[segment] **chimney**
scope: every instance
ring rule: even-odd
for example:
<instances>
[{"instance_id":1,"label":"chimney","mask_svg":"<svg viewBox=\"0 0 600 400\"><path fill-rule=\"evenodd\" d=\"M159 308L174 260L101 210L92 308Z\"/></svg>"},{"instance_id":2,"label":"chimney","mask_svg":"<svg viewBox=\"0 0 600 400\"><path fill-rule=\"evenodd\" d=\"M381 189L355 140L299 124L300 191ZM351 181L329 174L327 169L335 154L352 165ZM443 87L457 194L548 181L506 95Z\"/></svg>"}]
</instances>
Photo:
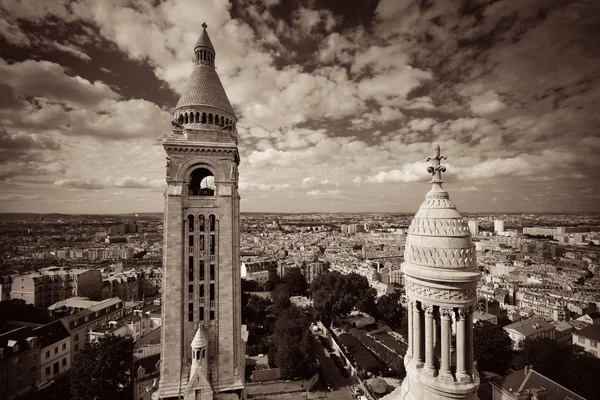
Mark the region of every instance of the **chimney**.
<instances>
[{"instance_id":1,"label":"chimney","mask_svg":"<svg viewBox=\"0 0 600 400\"><path fill-rule=\"evenodd\" d=\"M524 371L524 375L527 376L529 372L529 365L527 365L526 367L525 365Z\"/></svg>"}]
</instances>

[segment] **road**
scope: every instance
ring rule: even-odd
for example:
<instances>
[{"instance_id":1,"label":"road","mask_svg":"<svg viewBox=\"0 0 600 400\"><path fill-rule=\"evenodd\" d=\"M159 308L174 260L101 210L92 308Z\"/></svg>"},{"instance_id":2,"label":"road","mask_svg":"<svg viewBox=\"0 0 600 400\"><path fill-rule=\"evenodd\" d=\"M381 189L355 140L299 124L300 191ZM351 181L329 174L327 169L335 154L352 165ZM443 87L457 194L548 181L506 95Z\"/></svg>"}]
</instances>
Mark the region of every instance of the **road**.
<instances>
[{"instance_id":1,"label":"road","mask_svg":"<svg viewBox=\"0 0 600 400\"><path fill-rule=\"evenodd\" d=\"M352 394L350 388L353 383L352 378L342 376L338 368L330 357L328 351L321 344L318 339L319 336L324 336L319 332L312 332L316 339L315 351L323 372L323 374L332 384L334 391L327 393L327 399L341 400L343 399L347 400L352 398ZM317 388L317 393L313 392L309 394L309 399L323 398L319 395L325 394L318 392L325 390L322 381ZM336 350L335 353L339 356Z\"/></svg>"}]
</instances>

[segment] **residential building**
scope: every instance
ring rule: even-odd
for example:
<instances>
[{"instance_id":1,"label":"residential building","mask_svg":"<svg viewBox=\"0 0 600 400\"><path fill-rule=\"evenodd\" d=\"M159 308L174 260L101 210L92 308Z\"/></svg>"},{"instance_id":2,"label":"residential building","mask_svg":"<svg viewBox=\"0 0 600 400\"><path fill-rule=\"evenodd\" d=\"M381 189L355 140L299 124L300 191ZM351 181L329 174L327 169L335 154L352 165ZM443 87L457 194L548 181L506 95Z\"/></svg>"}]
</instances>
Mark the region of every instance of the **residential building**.
<instances>
[{"instance_id":1,"label":"residential building","mask_svg":"<svg viewBox=\"0 0 600 400\"><path fill-rule=\"evenodd\" d=\"M591 325L578 331L573 332L572 337L572 343L579 346L584 348L588 352L594 356L600 359L600 347L598 343L600 342L600 325Z\"/></svg>"},{"instance_id":2,"label":"residential building","mask_svg":"<svg viewBox=\"0 0 600 400\"><path fill-rule=\"evenodd\" d=\"M40 345L38 340L30 326L15 326L14 329L8 331L0 335L0 399L7 400L11 400L27 392L35 385L38 380L38 374L40 362Z\"/></svg>"},{"instance_id":3,"label":"residential building","mask_svg":"<svg viewBox=\"0 0 600 400\"><path fill-rule=\"evenodd\" d=\"M39 371L40 371L38 376L39 386L43 385L68 371L71 366L71 357L70 353L71 347L70 334L61 321L56 321L49 324L33 329L33 333L39 338L40 344Z\"/></svg>"},{"instance_id":4,"label":"residential building","mask_svg":"<svg viewBox=\"0 0 600 400\"><path fill-rule=\"evenodd\" d=\"M133 359L133 368L134 374L133 391L135 400L151 400L153 395L158 387L159 374L160 370L160 355L161 345L158 343L134 348Z\"/></svg>"},{"instance_id":5,"label":"residential building","mask_svg":"<svg viewBox=\"0 0 600 400\"><path fill-rule=\"evenodd\" d=\"M87 297L92 300L100 300L102 283L101 272L95 269L67 269L55 267L41 268L39 271L13 276L12 286L10 295L11 299L24 299L26 303L31 304L39 308L45 308L61 300L74 296Z\"/></svg>"},{"instance_id":6,"label":"residential building","mask_svg":"<svg viewBox=\"0 0 600 400\"><path fill-rule=\"evenodd\" d=\"M535 316L526 320L522 320L505 326L502 328L507 332L513 343L513 348L517 350L525 339L533 339L547 337L554 339L555 337L555 329L554 325L548 322L539 316Z\"/></svg>"},{"instance_id":7,"label":"residential building","mask_svg":"<svg viewBox=\"0 0 600 400\"><path fill-rule=\"evenodd\" d=\"M494 324L498 324L498 317L495 315L488 313L476 310L474 310L473 313L473 322L482 321L488 322Z\"/></svg>"},{"instance_id":8,"label":"residential building","mask_svg":"<svg viewBox=\"0 0 600 400\"><path fill-rule=\"evenodd\" d=\"M523 309L527 309L531 310L536 314L555 321L566 321L570 319L570 312L567 306L567 303L561 299L549 297L543 294L527 293L518 296L518 306Z\"/></svg>"},{"instance_id":9,"label":"residential building","mask_svg":"<svg viewBox=\"0 0 600 400\"><path fill-rule=\"evenodd\" d=\"M0 301L3 301L10 300L10 296L12 288L12 278L9 274L5 276L0 276Z\"/></svg>"},{"instance_id":10,"label":"residential building","mask_svg":"<svg viewBox=\"0 0 600 400\"><path fill-rule=\"evenodd\" d=\"M555 341L561 344L572 344L572 335L575 329L572 325L565 321L554 322L555 330Z\"/></svg>"},{"instance_id":11,"label":"residential building","mask_svg":"<svg viewBox=\"0 0 600 400\"><path fill-rule=\"evenodd\" d=\"M577 318L578 321L582 321L587 323L590 324L596 325L600 325L600 312L592 312Z\"/></svg>"},{"instance_id":12,"label":"residential building","mask_svg":"<svg viewBox=\"0 0 600 400\"><path fill-rule=\"evenodd\" d=\"M468 226L471 233L471 235L473 235L474 236L479 234L479 230L478 221L476 220L471 220L469 221L468 222Z\"/></svg>"},{"instance_id":13,"label":"residential building","mask_svg":"<svg viewBox=\"0 0 600 400\"><path fill-rule=\"evenodd\" d=\"M110 321L118 319L123 315L123 301L117 298L105 300L96 305L89 308L67 316L60 319L61 322L70 333L71 365L76 353L84 348L85 343L88 339L88 331Z\"/></svg>"},{"instance_id":14,"label":"residential building","mask_svg":"<svg viewBox=\"0 0 600 400\"><path fill-rule=\"evenodd\" d=\"M531 367L525 367L525 368L514 372L500 379L491 382L493 400L583 400L587 400L582 397L537 372Z\"/></svg>"},{"instance_id":15,"label":"residential building","mask_svg":"<svg viewBox=\"0 0 600 400\"><path fill-rule=\"evenodd\" d=\"M495 220L494 223L494 233L496 233L496 234L504 232L504 221L502 220Z\"/></svg>"}]
</instances>

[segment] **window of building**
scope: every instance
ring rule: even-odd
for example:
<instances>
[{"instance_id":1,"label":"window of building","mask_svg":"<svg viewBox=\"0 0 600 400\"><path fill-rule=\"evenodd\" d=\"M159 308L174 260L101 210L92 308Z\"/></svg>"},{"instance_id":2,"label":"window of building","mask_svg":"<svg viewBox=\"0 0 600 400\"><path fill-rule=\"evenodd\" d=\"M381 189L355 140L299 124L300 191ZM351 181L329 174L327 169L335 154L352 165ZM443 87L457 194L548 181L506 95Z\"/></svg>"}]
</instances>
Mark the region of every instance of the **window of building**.
<instances>
[{"instance_id":1,"label":"window of building","mask_svg":"<svg viewBox=\"0 0 600 400\"><path fill-rule=\"evenodd\" d=\"M57 345L54 349L54 354L58 354L58 347Z\"/></svg>"},{"instance_id":2,"label":"window of building","mask_svg":"<svg viewBox=\"0 0 600 400\"><path fill-rule=\"evenodd\" d=\"M210 267L210 280L215 280L215 265L211 264Z\"/></svg>"},{"instance_id":3,"label":"window of building","mask_svg":"<svg viewBox=\"0 0 600 400\"><path fill-rule=\"evenodd\" d=\"M204 316L204 307L200 307L199 310L199 321L204 321L205 317Z\"/></svg>"},{"instance_id":4,"label":"window of building","mask_svg":"<svg viewBox=\"0 0 600 400\"><path fill-rule=\"evenodd\" d=\"M57 362L55 362L53 366L53 372L54 374L58 374L59 372L59 363Z\"/></svg>"},{"instance_id":5,"label":"window of building","mask_svg":"<svg viewBox=\"0 0 600 400\"><path fill-rule=\"evenodd\" d=\"M193 321L193 303L188 303L188 321L191 322Z\"/></svg>"},{"instance_id":6,"label":"window of building","mask_svg":"<svg viewBox=\"0 0 600 400\"><path fill-rule=\"evenodd\" d=\"M209 299L210 301L214 301L215 297L215 291L214 284L211 283L210 286Z\"/></svg>"},{"instance_id":7,"label":"window of building","mask_svg":"<svg viewBox=\"0 0 600 400\"><path fill-rule=\"evenodd\" d=\"M194 244L194 235L188 235L188 239L189 247L192 248L193 248Z\"/></svg>"},{"instance_id":8,"label":"window of building","mask_svg":"<svg viewBox=\"0 0 600 400\"><path fill-rule=\"evenodd\" d=\"M215 215L212 215L212 213L209 217L209 228L211 232L214 232L215 230L216 223L216 219Z\"/></svg>"},{"instance_id":9,"label":"window of building","mask_svg":"<svg viewBox=\"0 0 600 400\"><path fill-rule=\"evenodd\" d=\"M592 348L593 347L596 348L597 346L597 342L592 340L590 340L590 344Z\"/></svg>"},{"instance_id":10,"label":"window of building","mask_svg":"<svg viewBox=\"0 0 600 400\"><path fill-rule=\"evenodd\" d=\"M79 341L79 337L77 333L74 337L74 341L77 342Z\"/></svg>"},{"instance_id":11,"label":"window of building","mask_svg":"<svg viewBox=\"0 0 600 400\"><path fill-rule=\"evenodd\" d=\"M50 351L47 351L46 354L46 358L47 360L50 356Z\"/></svg>"},{"instance_id":12,"label":"window of building","mask_svg":"<svg viewBox=\"0 0 600 400\"><path fill-rule=\"evenodd\" d=\"M200 235L199 238L199 250L202 251L205 249L205 240L204 235Z\"/></svg>"},{"instance_id":13,"label":"window of building","mask_svg":"<svg viewBox=\"0 0 600 400\"><path fill-rule=\"evenodd\" d=\"M35 361L37 357L35 356L37 356L36 353L31 353L30 356L30 360Z\"/></svg>"},{"instance_id":14,"label":"window of building","mask_svg":"<svg viewBox=\"0 0 600 400\"><path fill-rule=\"evenodd\" d=\"M210 255L214 255L215 253L215 235L210 235Z\"/></svg>"},{"instance_id":15,"label":"window of building","mask_svg":"<svg viewBox=\"0 0 600 400\"><path fill-rule=\"evenodd\" d=\"M204 280L205 270L204 266L204 262L205 261L201 260L199 262L199 280L202 281Z\"/></svg>"},{"instance_id":16,"label":"window of building","mask_svg":"<svg viewBox=\"0 0 600 400\"><path fill-rule=\"evenodd\" d=\"M20 366L15 368L12 371L12 376L15 377L20 376L21 374L21 368Z\"/></svg>"},{"instance_id":17,"label":"window of building","mask_svg":"<svg viewBox=\"0 0 600 400\"><path fill-rule=\"evenodd\" d=\"M215 312L214 310L210 310L210 319L212 322L215 318Z\"/></svg>"},{"instance_id":18,"label":"window of building","mask_svg":"<svg viewBox=\"0 0 600 400\"><path fill-rule=\"evenodd\" d=\"M194 230L194 217L193 215L189 215L188 218L188 222L189 232L193 232Z\"/></svg>"},{"instance_id":19,"label":"window of building","mask_svg":"<svg viewBox=\"0 0 600 400\"><path fill-rule=\"evenodd\" d=\"M30 367L30 373L34 373L36 369L36 367L37 366L33 365L31 366Z\"/></svg>"},{"instance_id":20,"label":"window of building","mask_svg":"<svg viewBox=\"0 0 600 400\"><path fill-rule=\"evenodd\" d=\"M204 297L204 286L205 285L201 284L199 286L199 297Z\"/></svg>"},{"instance_id":21,"label":"window of building","mask_svg":"<svg viewBox=\"0 0 600 400\"><path fill-rule=\"evenodd\" d=\"M64 358L63 358L61 363L63 367L66 366L67 361L66 357Z\"/></svg>"},{"instance_id":22,"label":"window of building","mask_svg":"<svg viewBox=\"0 0 600 400\"><path fill-rule=\"evenodd\" d=\"M17 380L13 382L13 391L19 391L21 388L21 380Z\"/></svg>"},{"instance_id":23,"label":"window of building","mask_svg":"<svg viewBox=\"0 0 600 400\"><path fill-rule=\"evenodd\" d=\"M74 352L78 352L79 348L79 344L77 343L75 343L74 348Z\"/></svg>"},{"instance_id":24,"label":"window of building","mask_svg":"<svg viewBox=\"0 0 600 400\"><path fill-rule=\"evenodd\" d=\"M578 342L581 343L585 343L585 339L586 338L582 337L579 336L578 338Z\"/></svg>"},{"instance_id":25,"label":"window of building","mask_svg":"<svg viewBox=\"0 0 600 400\"><path fill-rule=\"evenodd\" d=\"M189 273L188 275L189 281L193 281L194 279L194 258L193 256L189 256L188 262L189 264Z\"/></svg>"},{"instance_id":26,"label":"window of building","mask_svg":"<svg viewBox=\"0 0 600 400\"><path fill-rule=\"evenodd\" d=\"M49 366L47 367L46 367L45 371L45 375L46 377L50 375L51 373L51 367Z\"/></svg>"},{"instance_id":27,"label":"window of building","mask_svg":"<svg viewBox=\"0 0 600 400\"><path fill-rule=\"evenodd\" d=\"M200 214L198 217L199 230L200 232L204 232L205 223L205 219L204 215Z\"/></svg>"},{"instance_id":28,"label":"window of building","mask_svg":"<svg viewBox=\"0 0 600 400\"><path fill-rule=\"evenodd\" d=\"M67 345L65 344L67 343L63 343L62 346L62 350L66 350Z\"/></svg>"}]
</instances>

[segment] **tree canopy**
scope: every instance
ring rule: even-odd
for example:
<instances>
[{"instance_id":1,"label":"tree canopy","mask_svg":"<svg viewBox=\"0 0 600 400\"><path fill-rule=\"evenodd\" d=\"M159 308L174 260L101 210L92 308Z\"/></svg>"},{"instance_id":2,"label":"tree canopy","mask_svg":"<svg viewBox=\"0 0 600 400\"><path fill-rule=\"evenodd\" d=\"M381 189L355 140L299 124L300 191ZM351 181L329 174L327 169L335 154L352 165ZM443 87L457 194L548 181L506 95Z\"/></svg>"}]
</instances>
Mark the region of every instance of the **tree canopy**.
<instances>
[{"instance_id":1,"label":"tree canopy","mask_svg":"<svg viewBox=\"0 0 600 400\"><path fill-rule=\"evenodd\" d=\"M299 377L305 377L310 370L313 362L313 356L311 350L311 334L309 330L309 321L303 312L295 306L290 306L282 312L275 323L273 334L271 338L271 345L269 353L269 363L276 366L280 369L281 376L285 379L291 379Z\"/></svg>"},{"instance_id":2,"label":"tree canopy","mask_svg":"<svg viewBox=\"0 0 600 400\"><path fill-rule=\"evenodd\" d=\"M6 320L37 323L43 324L48 323L52 320L45 309L40 309L31 304L26 304L25 300L19 299L8 300L0 302L0 326L2 326Z\"/></svg>"},{"instance_id":3,"label":"tree canopy","mask_svg":"<svg viewBox=\"0 0 600 400\"><path fill-rule=\"evenodd\" d=\"M510 366L512 358L512 342L506 331L500 326L484 321L478 321L474 326L474 357L477 362L477 367L480 372L487 371L503 374Z\"/></svg>"},{"instance_id":4,"label":"tree canopy","mask_svg":"<svg viewBox=\"0 0 600 400\"><path fill-rule=\"evenodd\" d=\"M400 290L395 292L381 296L377 301L376 306L378 318L384 320L390 328L395 329L399 328L402 322L404 315L404 310L400 304L401 294Z\"/></svg>"},{"instance_id":5,"label":"tree canopy","mask_svg":"<svg viewBox=\"0 0 600 400\"><path fill-rule=\"evenodd\" d=\"M346 317L352 310L357 309L367 313L374 314L376 310L375 301L376 291L369 284L365 277L354 273L343 275L336 271L328 271L317 276L311 286L311 292L313 300L313 305L316 311L318 318L327 324L331 323L334 317Z\"/></svg>"},{"instance_id":6,"label":"tree canopy","mask_svg":"<svg viewBox=\"0 0 600 400\"><path fill-rule=\"evenodd\" d=\"M283 279L283 283L287 286L292 296L304 296L308 288L308 285L305 277L300 268L288 268Z\"/></svg>"},{"instance_id":7,"label":"tree canopy","mask_svg":"<svg viewBox=\"0 0 600 400\"><path fill-rule=\"evenodd\" d=\"M131 386L130 386L133 343L132 338L123 338L112 335L106 335L95 341L88 342L83 350L76 354L71 370L70 385L71 398L75 400L131 399Z\"/></svg>"}]
</instances>

